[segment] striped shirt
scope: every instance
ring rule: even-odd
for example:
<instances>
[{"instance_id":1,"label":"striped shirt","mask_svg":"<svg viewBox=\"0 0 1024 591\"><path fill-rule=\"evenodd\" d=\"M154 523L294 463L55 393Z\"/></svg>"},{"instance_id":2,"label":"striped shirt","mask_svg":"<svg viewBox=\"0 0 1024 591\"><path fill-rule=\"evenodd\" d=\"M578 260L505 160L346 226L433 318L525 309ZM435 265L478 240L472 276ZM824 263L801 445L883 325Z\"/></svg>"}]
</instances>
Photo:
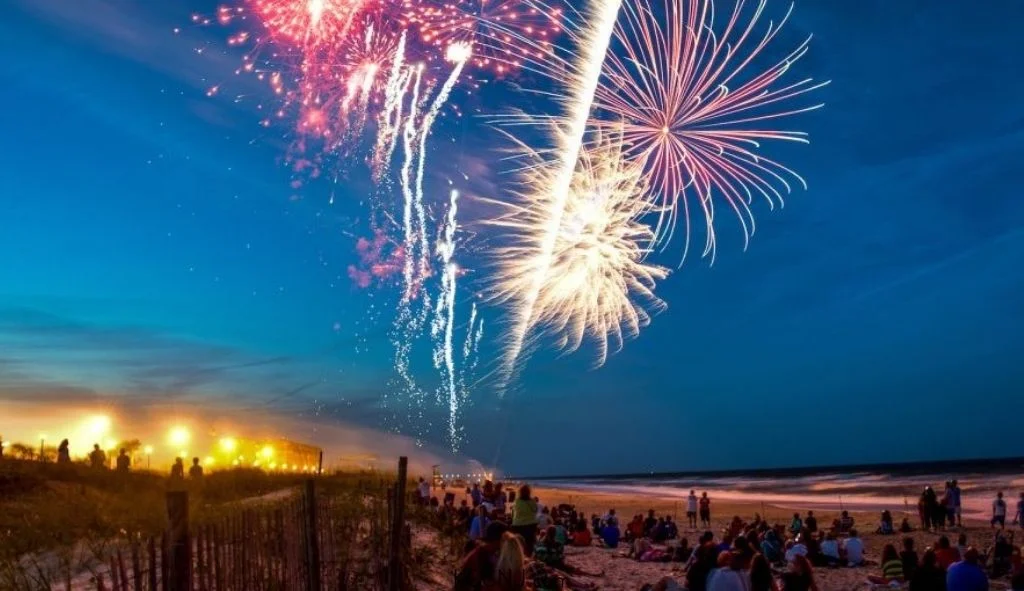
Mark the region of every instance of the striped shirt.
<instances>
[{"instance_id":1,"label":"striped shirt","mask_svg":"<svg viewBox=\"0 0 1024 591\"><path fill-rule=\"evenodd\" d=\"M902 580L904 576L902 560L896 559L885 562L882 566L882 576L887 579L891 580L895 579L898 580Z\"/></svg>"}]
</instances>

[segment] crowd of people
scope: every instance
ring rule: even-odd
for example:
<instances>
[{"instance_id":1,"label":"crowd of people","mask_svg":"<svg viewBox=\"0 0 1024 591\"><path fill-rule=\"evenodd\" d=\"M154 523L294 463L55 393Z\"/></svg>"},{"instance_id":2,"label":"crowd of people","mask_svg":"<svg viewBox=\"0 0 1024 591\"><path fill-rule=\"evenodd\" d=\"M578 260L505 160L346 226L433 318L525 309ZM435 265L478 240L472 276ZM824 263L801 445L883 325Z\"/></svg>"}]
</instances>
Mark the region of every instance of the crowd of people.
<instances>
[{"instance_id":1,"label":"crowd of people","mask_svg":"<svg viewBox=\"0 0 1024 591\"><path fill-rule=\"evenodd\" d=\"M854 517L844 510L830 525L820 526L814 512L794 513L789 524L770 524L757 513L749 523L736 515L719 534L707 529L692 546L670 515L636 514L623 525L613 508L603 515L586 515L569 505L545 507L526 484L516 490L489 482L471 486L457 507L454 493L446 490L442 500L431 495L431 486L422 479L417 492L420 502L448 515L460 527L465 528L469 539L455 579L455 590L545 591L558 589L589 590L597 586L586 579L603 573L588 573L566 560L566 546L618 548L621 556L641 562L679 562L682 579L667 577L645 588L654 591L819 591L816 569L857 567L871 570L864 575L866 584L920 591L987 591L990 578L1009 576L1013 590L1024 590L1024 566L1012 532L1000 528L986 548L970 544L965 533L958 535L956 546L943 534L919 554L913 537L905 536L900 543L886 543L878 561L868 561ZM691 492L687 500L687 530L710 526L711 498ZM938 526L961 524L960 494L955 480L950 482L938 504L946 509ZM906 518L897 528L887 510L881 516L876 533L886 535L913 530ZM1000 492L993 504L993 526L1006 524L1005 503ZM935 530L938 510L930 516L924 531ZM1024 494L1015 521L1020 524ZM925 497L925 507L933 509L930 495Z\"/></svg>"},{"instance_id":2,"label":"crowd of people","mask_svg":"<svg viewBox=\"0 0 1024 591\"><path fill-rule=\"evenodd\" d=\"M93 448L87 456L86 461L89 467L98 471L110 471L110 460L99 444L94 444ZM132 464L132 460L127 448L121 448L114 459L113 470L116 474L126 474L130 472ZM56 464L61 465L68 465L72 464L69 440L65 438L58 445L56 455ZM204 471L199 458L193 457L187 472L188 479L195 481L203 480ZM170 479L175 480L183 480L186 476L186 472L183 458L177 457L170 470Z\"/></svg>"}]
</instances>

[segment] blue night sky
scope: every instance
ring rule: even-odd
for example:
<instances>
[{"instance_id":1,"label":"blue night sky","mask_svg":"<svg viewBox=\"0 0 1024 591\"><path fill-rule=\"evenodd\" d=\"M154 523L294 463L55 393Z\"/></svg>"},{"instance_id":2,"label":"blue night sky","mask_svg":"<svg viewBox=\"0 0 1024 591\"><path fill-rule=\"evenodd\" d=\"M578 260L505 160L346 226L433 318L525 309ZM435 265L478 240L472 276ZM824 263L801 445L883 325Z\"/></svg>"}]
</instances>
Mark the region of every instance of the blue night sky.
<instances>
[{"instance_id":1,"label":"blue night sky","mask_svg":"<svg viewBox=\"0 0 1024 591\"><path fill-rule=\"evenodd\" d=\"M786 466L1019 455L1019 417L1024 416L1024 201L1021 197L1024 127L1024 55L1019 42L1024 2L995 0L976 5L918 0L849 2L800 0L781 42L784 49L813 31L814 39L799 74L833 81L815 97L828 105L793 124L811 135L811 146L766 146L772 156L804 174L811 189L791 195L782 211L757 205L758 230L746 253L738 227L723 213L716 264L693 257L658 289L669 308L602 368L591 371L587 353L560 357L544 347L526 365L516 390L500 401L485 373L494 363L503 310L486 305L479 380L466 416L466 454L516 473L550 474ZM190 27L191 11L212 11L213 3L130 0L11 0L0 6L0 212L0 410L5 401L114 401L127 406L172 401L267 409L324 421L387 428L381 401L394 379L389 313L399 294L392 285L361 290L346 273L357 260L356 239L369 235L367 179L309 183L296 199L283 160L286 125L263 129L252 96L270 91L260 83L231 75L240 56L223 52L224 30ZM494 132L471 118L456 129L449 116L432 139L453 145L458 158L430 157L481 173L466 190L501 198L500 153L488 149ZM476 229L464 233L466 285L482 284L487 249L501 238ZM507 89L495 84L477 101L500 100ZM430 381L429 350L423 347L423 377ZM223 84L220 96L204 95L211 84ZM435 429L426 441L441 444Z\"/></svg>"}]
</instances>

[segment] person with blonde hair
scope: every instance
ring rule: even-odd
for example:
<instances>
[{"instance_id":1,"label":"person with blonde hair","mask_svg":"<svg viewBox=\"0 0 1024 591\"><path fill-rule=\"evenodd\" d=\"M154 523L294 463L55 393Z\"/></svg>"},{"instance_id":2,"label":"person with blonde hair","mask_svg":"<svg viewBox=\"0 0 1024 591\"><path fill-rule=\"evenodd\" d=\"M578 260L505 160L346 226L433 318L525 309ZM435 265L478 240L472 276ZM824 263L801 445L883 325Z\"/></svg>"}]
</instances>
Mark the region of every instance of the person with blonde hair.
<instances>
[{"instance_id":1,"label":"person with blonde hair","mask_svg":"<svg viewBox=\"0 0 1024 591\"><path fill-rule=\"evenodd\" d=\"M523 591L526 587L526 574L524 565L526 561L525 552L518 536L510 532L505 532L502 537L500 548L495 568L495 589L502 591Z\"/></svg>"}]
</instances>

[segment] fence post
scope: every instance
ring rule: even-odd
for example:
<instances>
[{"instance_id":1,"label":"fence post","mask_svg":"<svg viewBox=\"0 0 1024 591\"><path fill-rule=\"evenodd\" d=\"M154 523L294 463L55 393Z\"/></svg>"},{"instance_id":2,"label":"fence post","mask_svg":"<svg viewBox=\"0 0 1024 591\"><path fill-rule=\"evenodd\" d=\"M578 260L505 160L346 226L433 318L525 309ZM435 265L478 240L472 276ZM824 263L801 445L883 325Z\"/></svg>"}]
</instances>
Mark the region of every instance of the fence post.
<instances>
[{"instance_id":1,"label":"fence post","mask_svg":"<svg viewBox=\"0 0 1024 591\"><path fill-rule=\"evenodd\" d=\"M390 526L390 540L388 571L388 591L397 591L401 588L402 566L400 557L402 550L402 541L405 518L407 468L408 458L402 455L399 460L397 480L393 497L394 507L393 520Z\"/></svg>"},{"instance_id":2,"label":"fence post","mask_svg":"<svg viewBox=\"0 0 1024 591\"><path fill-rule=\"evenodd\" d=\"M310 591L321 591L321 583L320 552L317 523L317 508L315 486L315 480L311 478L305 481L305 512L307 563L308 568L307 573L308 584L306 588Z\"/></svg>"},{"instance_id":3,"label":"fence post","mask_svg":"<svg viewBox=\"0 0 1024 591\"><path fill-rule=\"evenodd\" d=\"M170 570L168 580L169 586L167 591L191 591L192 573L191 543L189 531L188 504L188 493L184 491L168 491L166 495L169 525Z\"/></svg>"},{"instance_id":4,"label":"fence post","mask_svg":"<svg viewBox=\"0 0 1024 591\"><path fill-rule=\"evenodd\" d=\"M322 476L323 466L323 450L320 450L319 454L319 458L317 474Z\"/></svg>"}]
</instances>

